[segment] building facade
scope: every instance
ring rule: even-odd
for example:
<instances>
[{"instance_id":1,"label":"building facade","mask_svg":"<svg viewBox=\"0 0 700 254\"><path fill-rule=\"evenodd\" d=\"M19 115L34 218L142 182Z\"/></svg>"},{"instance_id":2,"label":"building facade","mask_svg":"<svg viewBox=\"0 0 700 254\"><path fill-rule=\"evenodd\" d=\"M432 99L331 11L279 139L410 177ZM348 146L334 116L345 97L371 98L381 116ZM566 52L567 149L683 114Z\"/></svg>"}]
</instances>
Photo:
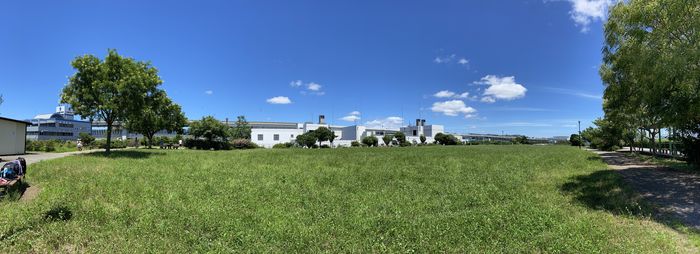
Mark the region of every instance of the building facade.
<instances>
[{"instance_id":1,"label":"building facade","mask_svg":"<svg viewBox=\"0 0 700 254\"><path fill-rule=\"evenodd\" d=\"M0 155L10 155L23 154L25 153L26 139L26 131L29 124L28 122L16 120L8 118L0 117Z\"/></svg>"},{"instance_id":2,"label":"building facade","mask_svg":"<svg viewBox=\"0 0 700 254\"><path fill-rule=\"evenodd\" d=\"M268 148L280 143L295 142L297 136L316 129L323 127L329 128L337 136L333 143L333 146L350 146L353 141L361 141L363 137L372 136L376 136L379 140L379 145L385 145L382 139L385 135L393 135L398 132L402 132L406 135L407 141L412 142L420 143L420 136L425 134L426 142L433 142L434 138L437 133L444 133L444 127L440 125L425 125L425 119L416 120L417 126L406 126L398 129L384 128L370 128L361 125L343 126L330 125L325 122L325 117L321 115L317 123L269 122L248 122L251 129L251 140L260 146ZM324 143L330 145L330 141Z\"/></svg>"},{"instance_id":3,"label":"building facade","mask_svg":"<svg viewBox=\"0 0 700 254\"><path fill-rule=\"evenodd\" d=\"M58 106L55 113L38 115L33 118L34 119L26 120L31 123L27 128L27 140L77 140L80 133L91 133L91 126L90 121L76 120L73 112L67 106Z\"/></svg>"}]
</instances>

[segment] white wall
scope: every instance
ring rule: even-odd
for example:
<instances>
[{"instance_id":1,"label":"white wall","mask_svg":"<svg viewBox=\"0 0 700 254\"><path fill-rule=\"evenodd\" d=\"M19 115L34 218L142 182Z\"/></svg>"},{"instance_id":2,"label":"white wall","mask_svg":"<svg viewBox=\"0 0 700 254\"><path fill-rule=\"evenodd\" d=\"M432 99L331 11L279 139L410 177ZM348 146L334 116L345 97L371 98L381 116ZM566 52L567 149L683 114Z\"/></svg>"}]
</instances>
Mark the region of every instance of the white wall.
<instances>
[{"instance_id":1,"label":"white wall","mask_svg":"<svg viewBox=\"0 0 700 254\"><path fill-rule=\"evenodd\" d=\"M303 129L259 129L255 128L251 130L251 140L258 145L263 147L270 148L276 144L290 142L294 142L295 138L299 135L303 134ZM279 140L274 140L274 135L279 134ZM263 140L259 140L259 135L262 135Z\"/></svg>"},{"instance_id":2,"label":"white wall","mask_svg":"<svg viewBox=\"0 0 700 254\"><path fill-rule=\"evenodd\" d=\"M0 119L0 155L7 155L22 154L25 152L26 132L26 124L21 123L7 120L3 119Z\"/></svg>"}]
</instances>

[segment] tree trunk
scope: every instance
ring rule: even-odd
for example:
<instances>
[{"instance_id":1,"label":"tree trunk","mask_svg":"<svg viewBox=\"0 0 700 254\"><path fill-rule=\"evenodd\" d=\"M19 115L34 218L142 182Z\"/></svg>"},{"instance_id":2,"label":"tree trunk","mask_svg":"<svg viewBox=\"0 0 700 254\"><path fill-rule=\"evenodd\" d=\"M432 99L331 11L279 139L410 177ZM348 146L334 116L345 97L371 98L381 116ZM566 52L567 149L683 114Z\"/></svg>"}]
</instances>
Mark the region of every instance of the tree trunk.
<instances>
[{"instance_id":1,"label":"tree trunk","mask_svg":"<svg viewBox=\"0 0 700 254\"><path fill-rule=\"evenodd\" d=\"M154 134L149 134L147 138L148 138L148 149L152 149L152 145L153 139Z\"/></svg>"},{"instance_id":2,"label":"tree trunk","mask_svg":"<svg viewBox=\"0 0 700 254\"><path fill-rule=\"evenodd\" d=\"M106 121L107 125L107 134L106 149L106 153L109 154L111 150L111 138L113 126L112 127L113 121L109 120L110 121Z\"/></svg>"}]
</instances>

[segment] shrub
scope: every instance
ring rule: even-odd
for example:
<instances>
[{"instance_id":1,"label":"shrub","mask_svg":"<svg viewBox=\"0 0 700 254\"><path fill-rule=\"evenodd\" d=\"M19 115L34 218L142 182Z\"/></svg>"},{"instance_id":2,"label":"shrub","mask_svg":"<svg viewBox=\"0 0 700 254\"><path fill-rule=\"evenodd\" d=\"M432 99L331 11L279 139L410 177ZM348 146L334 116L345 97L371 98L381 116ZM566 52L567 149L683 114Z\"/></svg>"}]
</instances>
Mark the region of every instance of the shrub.
<instances>
[{"instance_id":1,"label":"shrub","mask_svg":"<svg viewBox=\"0 0 700 254\"><path fill-rule=\"evenodd\" d=\"M43 151L48 152L52 152L56 150L55 146L56 144L56 142L52 140L48 140L50 141L45 142L43 149Z\"/></svg>"},{"instance_id":2,"label":"shrub","mask_svg":"<svg viewBox=\"0 0 700 254\"><path fill-rule=\"evenodd\" d=\"M378 146L378 138L374 136L367 136L363 138L362 139L362 144L366 145L367 146Z\"/></svg>"},{"instance_id":3,"label":"shrub","mask_svg":"<svg viewBox=\"0 0 700 254\"><path fill-rule=\"evenodd\" d=\"M231 143L234 149L251 149L258 148L257 144L248 139L236 139L231 142Z\"/></svg>"},{"instance_id":4,"label":"shrub","mask_svg":"<svg viewBox=\"0 0 700 254\"><path fill-rule=\"evenodd\" d=\"M325 144L324 144L319 147L321 148L330 148L330 146Z\"/></svg>"},{"instance_id":5,"label":"shrub","mask_svg":"<svg viewBox=\"0 0 700 254\"><path fill-rule=\"evenodd\" d=\"M79 138L84 146L89 146L95 141L95 137L94 137L88 133L86 133L82 132L84 133L79 133Z\"/></svg>"},{"instance_id":6,"label":"shrub","mask_svg":"<svg viewBox=\"0 0 700 254\"><path fill-rule=\"evenodd\" d=\"M294 146L294 144L290 142L285 142L287 143L279 143L274 145L273 148L277 149L290 148Z\"/></svg>"},{"instance_id":7,"label":"shrub","mask_svg":"<svg viewBox=\"0 0 700 254\"><path fill-rule=\"evenodd\" d=\"M203 150L228 150L232 149L232 143L225 142L221 141L210 141L202 139L193 139L189 138L191 139L186 139L183 144L186 148L192 149Z\"/></svg>"},{"instance_id":8,"label":"shrub","mask_svg":"<svg viewBox=\"0 0 700 254\"><path fill-rule=\"evenodd\" d=\"M361 146L359 142L357 141L352 141L351 143L351 147L359 147Z\"/></svg>"}]
</instances>

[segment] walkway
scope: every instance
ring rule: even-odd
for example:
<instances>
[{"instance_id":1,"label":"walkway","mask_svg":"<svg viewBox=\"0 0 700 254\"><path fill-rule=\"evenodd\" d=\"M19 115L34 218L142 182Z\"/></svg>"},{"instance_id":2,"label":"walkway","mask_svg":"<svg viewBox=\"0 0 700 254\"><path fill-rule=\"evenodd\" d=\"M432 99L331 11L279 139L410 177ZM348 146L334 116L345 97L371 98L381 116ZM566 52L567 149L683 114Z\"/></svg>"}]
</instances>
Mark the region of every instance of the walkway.
<instances>
[{"instance_id":1,"label":"walkway","mask_svg":"<svg viewBox=\"0 0 700 254\"><path fill-rule=\"evenodd\" d=\"M677 219L687 226L700 230L700 174L695 174L678 171L669 168L648 163L644 163L619 152L606 152L591 150L602 158L611 168L616 170L640 195L652 203L662 215L667 215Z\"/></svg>"},{"instance_id":2,"label":"walkway","mask_svg":"<svg viewBox=\"0 0 700 254\"><path fill-rule=\"evenodd\" d=\"M16 159L18 157L22 157L26 160L28 165L31 164L36 163L40 161L52 159L60 158L76 154L88 153L100 151L105 151L102 149L95 149L93 150L88 150L72 152L60 153L33 152L28 152L27 154L21 155L4 156L0 156L2 158L3 162Z\"/></svg>"}]
</instances>

